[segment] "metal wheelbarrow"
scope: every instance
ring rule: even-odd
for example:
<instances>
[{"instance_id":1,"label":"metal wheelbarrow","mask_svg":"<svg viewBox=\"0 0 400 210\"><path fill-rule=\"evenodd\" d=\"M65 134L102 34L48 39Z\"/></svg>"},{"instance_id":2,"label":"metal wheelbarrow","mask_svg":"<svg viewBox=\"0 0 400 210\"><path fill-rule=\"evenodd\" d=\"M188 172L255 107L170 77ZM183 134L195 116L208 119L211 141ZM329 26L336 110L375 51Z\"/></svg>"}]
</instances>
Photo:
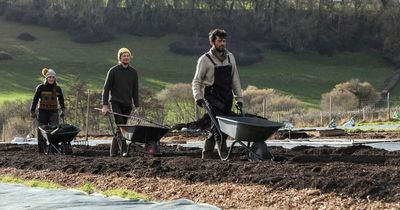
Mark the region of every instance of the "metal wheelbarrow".
<instances>
[{"instance_id":1,"label":"metal wheelbarrow","mask_svg":"<svg viewBox=\"0 0 400 210\"><path fill-rule=\"evenodd\" d=\"M135 116L121 114L109 111L108 117L109 125L118 144L119 151L122 151L122 140L129 141L126 152L129 154L129 150L132 146L134 150L145 154L156 155L161 155L160 148L160 140L170 129L162 125L155 123L143 118ZM119 124L116 125L120 132L122 136L119 135L114 126L111 114L136 119L138 123L137 125L133 125ZM102 109L95 109L101 111L101 110Z\"/></svg>"},{"instance_id":2,"label":"metal wheelbarrow","mask_svg":"<svg viewBox=\"0 0 400 210\"><path fill-rule=\"evenodd\" d=\"M247 152L248 159L252 161L261 160L273 159L273 155L269 151L265 142L268 138L278 130L283 124L277 122L271 121L265 119L254 117L244 117L243 111L240 109L241 116L237 117L227 116L216 116L217 120L212 116L209 106L207 102L204 105L207 113L211 119L211 121L215 126L219 134L219 139L216 143L219 156L222 160L228 160L232 153L234 145L237 144L241 145ZM234 139L226 156L224 156L221 152L222 145L224 145L225 141L222 137L222 132ZM247 145L242 142L247 140Z\"/></svg>"},{"instance_id":3,"label":"metal wheelbarrow","mask_svg":"<svg viewBox=\"0 0 400 210\"><path fill-rule=\"evenodd\" d=\"M159 147L160 140L169 130L168 128L152 126L142 125L117 125L121 132L124 139L131 142L127 146L127 153L132 145L135 150L148 154L157 155L161 155ZM142 149L137 143L141 143L145 145L144 152Z\"/></svg>"},{"instance_id":4,"label":"metal wheelbarrow","mask_svg":"<svg viewBox=\"0 0 400 210\"><path fill-rule=\"evenodd\" d=\"M63 124L65 123L55 126L43 125L45 126L39 126L39 129L43 137L48 143L49 144L47 148L47 154L63 154L68 155L72 154L72 149L71 142L76 136L80 131L80 129L74 125L66 124Z\"/></svg>"}]
</instances>

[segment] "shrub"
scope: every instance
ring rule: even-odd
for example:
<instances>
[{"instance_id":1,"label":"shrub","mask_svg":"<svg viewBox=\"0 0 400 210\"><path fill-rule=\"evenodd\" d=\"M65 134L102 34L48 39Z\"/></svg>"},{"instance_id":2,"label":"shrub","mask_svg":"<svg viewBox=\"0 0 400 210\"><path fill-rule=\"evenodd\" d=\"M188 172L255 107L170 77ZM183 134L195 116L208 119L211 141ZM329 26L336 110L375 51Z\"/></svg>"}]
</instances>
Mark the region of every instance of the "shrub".
<instances>
[{"instance_id":1,"label":"shrub","mask_svg":"<svg viewBox=\"0 0 400 210\"><path fill-rule=\"evenodd\" d=\"M260 62L263 58L264 57L260 54L248 53L241 53L235 54L234 52L236 62L238 65L245 66L251 65Z\"/></svg>"},{"instance_id":2,"label":"shrub","mask_svg":"<svg viewBox=\"0 0 400 210\"><path fill-rule=\"evenodd\" d=\"M139 89L140 111L140 115L145 117L147 119L160 124L164 123L164 116L165 118L164 108L162 104L154 91L150 89L145 87L144 87L139 88Z\"/></svg>"},{"instance_id":3,"label":"shrub","mask_svg":"<svg viewBox=\"0 0 400 210\"><path fill-rule=\"evenodd\" d=\"M331 94L337 95L341 95L349 100L353 100L355 98L350 94L354 95L357 102L355 107L353 107L354 101L345 102L345 101L341 102L343 100L339 97L335 99L334 103L340 102L339 106L339 107L343 106L344 110L348 110L348 108L360 108L366 106L375 104L379 98L379 94L370 83L366 82L362 82L358 79L352 79L352 80L342 83L337 84L331 92ZM325 95L325 99L323 96L323 100L328 100L328 102L320 102L323 104L329 103L329 97Z\"/></svg>"},{"instance_id":4,"label":"shrub","mask_svg":"<svg viewBox=\"0 0 400 210\"><path fill-rule=\"evenodd\" d=\"M232 44L229 44L228 49L234 54L237 65L245 66L254 64L260 62L263 58L262 51L258 48L249 43L237 40L232 42ZM208 51L210 47L208 40L203 38L190 38L188 39L174 42L169 45L169 50L175 54L186 55L200 55Z\"/></svg>"},{"instance_id":5,"label":"shrub","mask_svg":"<svg viewBox=\"0 0 400 210\"><path fill-rule=\"evenodd\" d=\"M263 110L266 112L267 118L271 118L274 113L281 112L289 116L294 114L301 113L306 109L305 104L299 100L294 98L291 96L284 95L280 93L273 89L259 89L254 86L248 86L243 92L244 101L245 107L244 107L247 112L261 116L263 115ZM265 101L265 107L263 108L263 101Z\"/></svg>"},{"instance_id":6,"label":"shrub","mask_svg":"<svg viewBox=\"0 0 400 210\"><path fill-rule=\"evenodd\" d=\"M10 54L4 51L0 51L0 60L9 60L13 58Z\"/></svg>"},{"instance_id":7,"label":"shrub","mask_svg":"<svg viewBox=\"0 0 400 210\"><path fill-rule=\"evenodd\" d=\"M23 9L21 8L11 8L7 10L4 15L6 20L9 21L17 21L17 22L21 21L21 20L25 13Z\"/></svg>"},{"instance_id":8,"label":"shrub","mask_svg":"<svg viewBox=\"0 0 400 210\"><path fill-rule=\"evenodd\" d=\"M130 29L128 32L129 34L137 36L144 36L157 37L161 37L165 35L166 33L165 29L155 26L151 23L144 23L139 24L135 24L134 26L130 27Z\"/></svg>"},{"instance_id":9,"label":"shrub","mask_svg":"<svg viewBox=\"0 0 400 210\"><path fill-rule=\"evenodd\" d=\"M26 41L35 41L36 39L37 38L29 33L25 32L20 34L17 36L18 39Z\"/></svg>"},{"instance_id":10,"label":"shrub","mask_svg":"<svg viewBox=\"0 0 400 210\"><path fill-rule=\"evenodd\" d=\"M21 100L17 100L13 101L6 101L1 104L0 105L0 126L6 125L7 131L7 135L9 138L15 136L17 134L21 136L25 136L29 133L31 126L32 123L30 123L29 118L29 113L30 103L32 103L28 100L23 101ZM22 123L21 126L15 124ZM14 129L13 125L17 125ZM11 135L15 135L13 136L9 136Z\"/></svg>"},{"instance_id":11,"label":"shrub","mask_svg":"<svg viewBox=\"0 0 400 210\"><path fill-rule=\"evenodd\" d=\"M80 31L75 31L73 35L72 34L72 39L74 42L81 43L97 43L109 41L115 39L115 37L108 31L107 27L103 25L99 25L93 30L86 28L85 28Z\"/></svg>"},{"instance_id":12,"label":"shrub","mask_svg":"<svg viewBox=\"0 0 400 210\"><path fill-rule=\"evenodd\" d=\"M25 119L27 118L17 117L13 117L6 120L6 126L7 134L8 138L16 137L16 136L20 137L24 137L31 133L32 129L32 121Z\"/></svg>"},{"instance_id":13,"label":"shrub","mask_svg":"<svg viewBox=\"0 0 400 210\"><path fill-rule=\"evenodd\" d=\"M33 11L30 11L26 13L25 14L21 19L21 22L27 24L38 24L40 17L40 16L37 12Z\"/></svg>"},{"instance_id":14,"label":"shrub","mask_svg":"<svg viewBox=\"0 0 400 210\"><path fill-rule=\"evenodd\" d=\"M201 45L203 46L192 46L188 47L188 43L186 43L181 41L177 41L172 43L169 45L169 50L174 53L176 54L185 55L200 55L204 53L208 50L207 46Z\"/></svg>"},{"instance_id":15,"label":"shrub","mask_svg":"<svg viewBox=\"0 0 400 210\"><path fill-rule=\"evenodd\" d=\"M69 26L69 22L67 17L65 17L59 13L57 13L48 19L47 25L52 29L58 30L63 29L67 29Z\"/></svg>"},{"instance_id":16,"label":"shrub","mask_svg":"<svg viewBox=\"0 0 400 210\"><path fill-rule=\"evenodd\" d=\"M184 123L193 121L195 116L194 113L195 112L194 101L192 93L191 85L189 84L177 83L179 84L169 85L159 93L158 93L157 97L164 106L164 109L167 111L165 119L168 124Z\"/></svg>"},{"instance_id":17,"label":"shrub","mask_svg":"<svg viewBox=\"0 0 400 210\"><path fill-rule=\"evenodd\" d=\"M330 100L332 100L332 110L341 111L353 110L357 108L358 106L358 100L356 95L355 95L351 92L347 90L339 90L335 89L330 92L331 93L326 93L322 95L321 102L321 108L325 111L329 111L330 109Z\"/></svg>"}]
</instances>

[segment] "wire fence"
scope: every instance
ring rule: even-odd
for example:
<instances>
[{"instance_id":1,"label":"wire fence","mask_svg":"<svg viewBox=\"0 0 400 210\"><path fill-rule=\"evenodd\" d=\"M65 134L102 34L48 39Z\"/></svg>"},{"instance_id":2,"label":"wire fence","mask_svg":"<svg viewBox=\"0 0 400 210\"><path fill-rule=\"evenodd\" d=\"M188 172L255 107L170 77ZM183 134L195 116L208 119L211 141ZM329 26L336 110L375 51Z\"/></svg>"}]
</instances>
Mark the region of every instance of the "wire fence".
<instances>
[{"instance_id":1,"label":"wire fence","mask_svg":"<svg viewBox=\"0 0 400 210\"><path fill-rule=\"evenodd\" d=\"M313 107L303 103L289 103L278 101L273 101L269 98L264 98L255 102L252 100L245 100L244 109L245 112L279 122L288 121L296 127L315 127L326 126L334 119L339 126L352 118L357 122L385 121L390 120L400 120L400 97L389 97L389 95L378 101L359 101L360 107L349 109L343 109L343 101L330 100L328 108ZM91 136L111 136L112 132L109 125L107 117L94 108L101 108L101 92L88 90L85 92L77 92L66 97L66 106L67 114L65 118L66 123L73 124L81 128L80 135L87 139ZM192 98L175 100L171 100L167 103L159 102L150 99L155 95L142 95L141 97L148 102L142 103L140 110L135 111L135 115L142 117L156 123L170 126L182 123L189 123L202 118L205 114L204 110L196 106ZM25 124L33 124L28 120L10 124L2 123L1 138L4 141L17 134L11 131L18 125ZM20 128L21 133L32 132L31 125L28 125L29 129Z\"/></svg>"}]
</instances>

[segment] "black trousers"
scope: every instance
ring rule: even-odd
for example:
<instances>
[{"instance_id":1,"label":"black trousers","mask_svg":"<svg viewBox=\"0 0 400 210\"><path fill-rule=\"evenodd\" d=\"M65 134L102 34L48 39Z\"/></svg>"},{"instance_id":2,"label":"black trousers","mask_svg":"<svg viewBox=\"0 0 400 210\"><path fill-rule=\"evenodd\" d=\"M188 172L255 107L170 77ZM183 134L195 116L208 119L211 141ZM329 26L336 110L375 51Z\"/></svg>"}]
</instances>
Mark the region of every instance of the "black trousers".
<instances>
[{"instance_id":1,"label":"black trousers","mask_svg":"<svg viewBox=\"0 0 400 210\"><path fill-rule=\"evenodd\" d=\"M126 105L119 103L115 102L111 102L111 107L113 112L126 115L130 115L130 112L131 114L133 108L132 105ZM118 155L118 152L119 148L117 139L114 137L111 143L110 150L110 156L114 156ZM115 123L116 125L121 124L126 124L129 118L121 116L118 115L114 115ZM127 152L127 145L126 140L121 140L121 150L122 148L121 154ZM117 126L116 131L116 132L118 136L122 136L120 131Z\"/></svg>"}]
</instances>

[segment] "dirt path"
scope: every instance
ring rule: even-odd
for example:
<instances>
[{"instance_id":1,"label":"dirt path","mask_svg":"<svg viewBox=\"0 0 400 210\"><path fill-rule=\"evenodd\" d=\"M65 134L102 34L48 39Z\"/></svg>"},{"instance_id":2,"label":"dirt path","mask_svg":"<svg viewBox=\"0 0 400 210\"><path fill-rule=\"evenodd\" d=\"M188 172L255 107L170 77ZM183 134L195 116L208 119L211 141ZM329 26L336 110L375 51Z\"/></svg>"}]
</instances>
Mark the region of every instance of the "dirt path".
<instances>
[{"instance_id":1,"label":"dirt path","mask_svg":"<svg viewBox=\"0 0 400 210\"><path fill-rule=\"evenodd\" d=\"M333 209L400 208L400 203L396 203L400 197L400 152L389 152L364 146L344 148L321 148L299 147L289 150L281 148L271 148L272 153L276 156L278 161L248 162L240 150L236 150L234 160L227 162L216 160L205 161L200 159L200 149L190 149L178 147L162 147L163 157L144 157L140 155L134 155L128 158L108 158L108 147L100 146L88 148L82 147L74 148L74 156L49 156L37 154L35 145L12 145L0 144L0 175L7 174L29 179L35 178L57 182L67 186L77 186L86 181L92 182L100 189L125 186L138 192L146 194L157 200L168 200L182 198L187 198L195 201L213 204L223 208L277 208L315 209L322 208Z\"/></svg>"}]
</instances>

